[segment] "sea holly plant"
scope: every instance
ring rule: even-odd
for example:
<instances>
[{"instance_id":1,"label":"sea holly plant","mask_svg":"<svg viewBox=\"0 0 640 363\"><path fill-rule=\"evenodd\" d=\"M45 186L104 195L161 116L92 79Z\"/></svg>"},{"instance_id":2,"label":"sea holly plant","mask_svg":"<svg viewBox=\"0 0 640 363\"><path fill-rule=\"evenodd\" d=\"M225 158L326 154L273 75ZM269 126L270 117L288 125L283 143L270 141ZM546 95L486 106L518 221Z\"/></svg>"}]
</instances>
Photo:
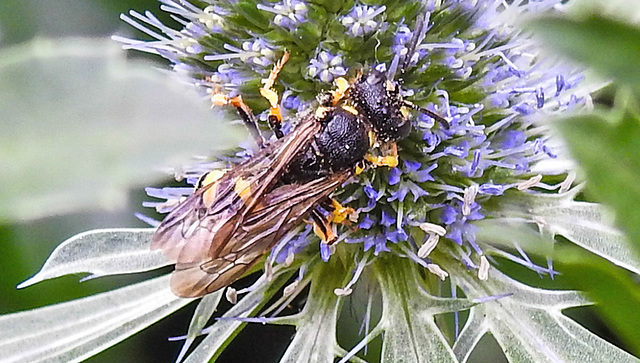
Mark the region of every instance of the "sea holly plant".
<instances>
[{"instance_id":1,"label":"sea holly plant","mask_svg":"<svg viewBox=\"0 0 640 363\"><path fill-rule=\"evenodd\" d=\"M163 0L161 7L178 23L179 30L162 23L153 14L132 11L122 19L148 35L147 41L113 37L127 48L166 57L178 78L191 83L208 101L218 95L241 96L257 114L268 140L267 113L269 104L257 91L285 51L290 55L276 82L285 119L284 132L291 132L296 116L318 106L317 96L330 89L337 78L354 79L360 71L395 69L405 99L446 119L445 124L420 111L412 111L412 134L398 143L399 165L365 169L335 191L333 198L355 210L354 222L337 225L338 242L330 246L320 241L310 224L303 224L287 234L253 270L254 282L244 289L227 288L200 298L188 331L176 332L185 342L177 361L204 362L216 358L247 323L294 325L296 332L280 361L291 362L364 361L366 347L378 340L383 345L378 360L387 362L466 361L483 336L491 334L509 361L524 362L559 361L637 362L633 356L598 337L562 313L564 309L591 304L579 292L543 290L515 280L503 266L519 264L548 280L562 272L554 269L551 257L554 238L563 238L635 273L640 273L640 261L634 258L623 235L613 227L603 207L575 199L582 189L561 142L552 136L551 117L589 108L591 88L580 70L540 52L540 46L518 24L526 16L562 11L562 1L318 1L286 0L282 1L224 0L199 3ZM79 361L124 339L193 301L171 294L168 277L164 276L114 291L0 318L0 355L12 361ZM71 273L88 273L93 277L151 270L170 264L160 252L149 249L154 229L114 229L89 231L63 242L51 255L39 273L18 287ZM232 168L255 154L257 147L248 143L175 172L191 186L147 189L154 201L145 205L167 213L192 192L200 176L212 170ZM363 329L356 343L348 346L338 338L339 316L354 296L363 296ZM221 315L211 318L223 296L235 305ZM283 313L293 300L301 301L297 313ZM159 222L141 217L154 226Z\"/></svg>"}]
</instances>

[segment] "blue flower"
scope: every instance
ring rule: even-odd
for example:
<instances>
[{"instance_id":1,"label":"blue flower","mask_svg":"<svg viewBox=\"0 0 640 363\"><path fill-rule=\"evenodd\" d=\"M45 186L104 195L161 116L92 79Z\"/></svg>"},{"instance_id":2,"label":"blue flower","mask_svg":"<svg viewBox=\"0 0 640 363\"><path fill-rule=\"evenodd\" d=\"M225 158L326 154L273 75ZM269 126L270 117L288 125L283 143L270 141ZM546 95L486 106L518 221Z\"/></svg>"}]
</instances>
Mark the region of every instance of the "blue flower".
<instances>
[{"instance_id":1,"label":"blue flower","mask_svg":"<svg viewBox=\"0 0 640 363\"><path fill-rule=\"evenodd\" d=\"M346 75L346 70L343 65L343 55L333 55L326 51L320 51L315 59L311 59L310 64L308 67L308 75L311 77L316 77L325 83L329 83L334 79L338 77Z\"/></svg>"},{"instance_id":2,"label":"blue flower","mask_svg":"<svg viewBox=\"0 0 640 363\"><path fill-rule=\"evenodd\" d=\"M218 93L243 96L257 114L266 120L266 102L259 96L259 85L285 50L291 55L275 83L285 117L283 128L285 134L293 130L300 114L318 109L317 97L327 91L339 76L350 80L373 69L390 74L401 84L401 96L408 101L406 114L412 125L411 135L397 143L399 167L369 167L336 191L333 197L358 213L357 219L335 225L338 239L332 246L321 242L310 223L298 227L276 244L266 265L289 266L294 258L301 265L298 281L305 281L307 270L337 264L351 266L352 280L343 288L331 292L339 296L349 293L361 274L371 270L374 275L385 269L367 268L371 263L378 266L389 258L400 258L444 280L448 269L460 266L475 270L479 280L487 279L492 253L513 260L535 271L553 276L552 266L538 267L523 253L512 255L502 246L475 238L481 222L499 218L499 204L515 195L541 193L543 175L532 172L540 162L551 160L562 153L538 121L585 105L589 97L576 91L583 74L559 62L550 62L538 53L538 45L504 18L518 13L548 11L561 1L504 2L495 0L461 1L454 0L389 2L373 1L343 4L293 0L271 1L225 1L201 10L183 1L163 0L164 8L183 19L184 30L172 31L151 16L134 13L126 18L155 39L147 42L119 38L127 47L161 55L171 61L173 70L208 96ZM187 179L192 185L207 168L231 168L255 154L252 148L247 145L211 158L206 165L190 168ZM185 190L149 189L149 195L160 200L146 205L163 212L170 211L185 194ZM375 139L372 153L379 156L389 145ZM440 115L437 119L417 110L421 109ZM416 281L428 281L418 272ZM374 280L385 280L378 274Z\"/></svg>"},{"instance_id":3,"label":"blue flower","mask_svg":"<svg viewBox=\"0 0 640 363\"><path fill-rule=\"evenodd\" d=\"M391 185L395 185L399 183L402 172L399 168L393 168L389 170L388 177L388 184Z\"/></svg>"},{"instance_id":4,"label":"blue flower","mask_svg":"<svg viewBox=\"0 0 640 363\"><path fill-rule=\"evenodd\" d=\"M483 205L491 200L505 195L505 191L527 183L533 164L557 155L540 128L533 127L535 118L577 107L586 99L571 92L583 76L577 71L558 64L543 73L528 54L537 50L529 38L496 21L497 9L492 1L483 0L484 12L469 6L465 2L447 1L440 6L429 5L423 14L399 17L384 5L358 4L343 10L327 23L315 6L300 0L286 0L269 4L255 4L258 11L273 24L254 24L252 19L244 18L236 2L222 3L204 10L167 0L172 13L184 16L190 22L181 33L169 32L151 42L124 40L128 47L163 55L175 64L172 68L209 93L223 90L230 94L256 95L257 91L245 88L254 80L266 77L272 64L286 47L292 56L285 69L306 70L306 77L287 77L287 72L282 72L282 107L293 118L300 111L314 108L316 95L335 79L348 75L347 63L361 70L369 67L384 70L406 66L402 91L405 98L446 118L447 126L418 111L410 115L414 125L412 135L399 143L400 167L371 169L360 177L360 189L348 187L339 196L360 213L356 228L337 228L341 238L350 242L360 241L366 251L374 247L376 255L388 250L387 244L406 244L416 221L435 223L447 227L446 239L478 251L482 250L476 243L474 221L484 218ZM454 13L472 20L466 28L456 29L443 26L442 19ZM231 157L217 157L223 161L235 163L252 155L252 148L246 147ZM251 30L243 30L244 21L259 27L277 27L286 31L261 32L259 37ZM165 27L154 18L131 13L135 19L164 31ZM300 251L305 244L292 237L288 251ZM415 54L407 55L411 40L418 37ZM301 36L316 37L313 44L300 43ZM331 250L321 247L323 259L329 258ZM368 49L368 37L374 34L374 48ZM398 65L397 58L410 57L406 64ZM283 128L287 133L293 127L286 121ZM313 239L307 227L302 236ZM463 85L464 91L452 88L453 84ZM463 263L469 256L457 255ZM551 1L540 6L549 8ZM216 33L214 39L205 35ZM306 33L300 33L302 23ZM473 98L464 97L467 91Z\"/></svg>"},{"instance_id":5,"label":"blue flower","mask_svg":"<svg viewBox=\"0 0 640 363\"><path fill-rule=\"evenodd\" d=\"M271 7L261 4L257 4L257 8L261 10L276 14L273 20L274 24L293 31L298 24L305 22L308 9L307 5L304 1L296 0L284 0L283 2L277 3Z\"/></svg>"},{"instance_id":6,"label":"blue flower","mask_svg":"<svg viewBox=\"0 0 640 363\"><path fill-rule=\"evenodd\" d=\"M353 241L359 243L363 243L364 251L368 251L373 248L376 256L383 252L390 252L391 250L386 246L387 239L384 235L380 234L373 234L375 235L370 235L359 240Z\"/></svg>"},{"instance_id":7,"label":"blue flower","mask_svg":"<svg viewBox=\"0 0 640 363\"><path fill-rule=\"evenodd\" d=\"M372 215L368 214L367 213L359 224L358 227L362 229L370 229L376 222L376 221Z\"/></svg>"},{"instance_id":8,"label":"blue flower","mask_svg":"<svg viewBox=\"0 0 640 363\"><path fill-rule=\"evenodd\" d=\"M341 18L341 22L348 30L349 34L355 37L360 37L371 33L377 29L381 24L373 19L385 12L386 8L385 6L377 7L372 7L361 5L356 5L347 15Z\"/></svg>"},{"instance_id":9,"label":"blue flower","mask_svg":"<svg viewBox=\"0 0 640 363\"><path fill-rule=\"evenodd\" d=\"M392 50L395 54L403 54L407 52L406 44L409 42L413 35L413 33L409 27L405 25L399 25L394 37L394 41L393 45Z\"/></svg>"}]
</instances>

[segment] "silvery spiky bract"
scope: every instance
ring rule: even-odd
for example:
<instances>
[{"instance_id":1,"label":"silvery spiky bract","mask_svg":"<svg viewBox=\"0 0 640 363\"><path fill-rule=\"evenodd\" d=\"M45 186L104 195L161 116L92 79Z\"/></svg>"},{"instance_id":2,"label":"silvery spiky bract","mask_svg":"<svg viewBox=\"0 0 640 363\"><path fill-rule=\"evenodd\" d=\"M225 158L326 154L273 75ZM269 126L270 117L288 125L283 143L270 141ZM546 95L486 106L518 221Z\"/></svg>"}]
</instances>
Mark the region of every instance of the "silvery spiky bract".
<instances>
[{"instance_id":1,"label":"silvery spiky bract","mask_svg":"<svg viewBox=\"0 0 640 363\"><path fill-rule=\"evenodd\" d=\"M577 293L537 289L517 282L499 271L504 260L520 264L547 278L557 274L549 258L543 265L526 253L532 239L542 244L556 233L619 264L628 262L623 252L608 249L623 237L604 225L600 206L573 200L580 188L573 185L575 176L561 144L550 135L549 122L553 116L590 106L589 90L581 86L582 72L554 58L540 54L539 45L517 24L524 15L561 11L562 1L365 1L215 1L197 6L186 1L161 0L161 8L182 26L173 30L150 13L131 12L122 19L149 35L147 40L114 37L126 47L166 57L177 77L200 90L205 103L215 92L242 96L264 121L268 105L257 90L286 49L291 56L276 82L286 120L317 106L316 97L339 77L353 78L359 70L396 69L396 79L401 80L404 98L449 120L446 129L424 114L412 112L413 133L399 143L399 167L369 169L335 192L333 197L359 212L356 224L338 226L339 241L331 247L320 242L306 223L278 242L264 262L264 274L248 288L222 290L201 299L178 360L201 362L218 356L244 323L253 322L295 325L296 333L283 356L282 362L358 360L368 343L382 340L381 361L465 361L484 334L491 333L510 361L632 361L632 357L600 339L561 313L566 308L589 303ZM29 284L65 273L87 271L100 275L147 270L168 264L159 253L147 251L153 230L112 230L82 233L62 244ZM87 355L118 341L189 302L169 294L167 278L156 280L55 308L82 322L82 307L100 306L98 311L123 317L108 332L95 331L95 346L77 345ZM175 174L193 186L201 175L213 169L231 168L254 155L256 148L248 141L236 149L183 168ZM352 305L364 323L359 343L346 346L336 336L342 305ZM164 214L194 190L187 188L147 188L147 194L160 200L145 204ZM205 329L223 293L238 304ZM303 293L307 300L297 314L282 316L281 310ZM70 251L87 249L102 246L86 263ZM453 330L436 317L451 312L456 325ZM199 333L208 333L201 344L188 350ZM70 357L59 343L59 350L46 357ZM133 259L119 253L124 247L138 254ZM533 249L544 262L545 245ZM467 321L458 321L458 311L468 311ZM265 311L264 306L275 296L281 297ZM419 39L412 55L410 40Z\"/></svg>"}]
</instances>

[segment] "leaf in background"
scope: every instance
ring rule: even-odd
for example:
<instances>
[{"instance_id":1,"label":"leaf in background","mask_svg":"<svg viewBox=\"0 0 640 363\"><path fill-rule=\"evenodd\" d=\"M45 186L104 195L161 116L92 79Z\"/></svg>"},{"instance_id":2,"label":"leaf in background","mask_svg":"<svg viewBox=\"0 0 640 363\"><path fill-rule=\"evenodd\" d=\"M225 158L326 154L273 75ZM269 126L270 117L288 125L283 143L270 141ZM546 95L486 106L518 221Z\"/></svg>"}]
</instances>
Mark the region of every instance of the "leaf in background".
<instances>
[{"instance_id":1,"label":"leaf in background","mask_svg":"<svg viewBox=\"0 0 640 363\"><path fill-rule=\"evenodd\" d=\"M169 289L169 275L160 277L108 292L51 306L13 314L0 316L0 355L5 362L79 362L121 341L188 304L192 299L177 298Z\"/></svg>"},{"instance_id":2,"label":"leaf in background","mask_svg":"<svg viewBox=\"0 0 640 363\"><path fill-rule=\"evenodd\" d=\"M125 228L93 230L81 233L68 239L59 245L51 254L38 273L18 286L18 288L23 288L45 280L69 274L82 273L91 273L90 278L108 275L140 272L155 269L169 264L160 251L154 251L150 250L151 237L156 229L150 228L141 229Z\"/></svg>"},{"instance_id":3,"label":"leaf in background","mask_svg":"<svg viewBox=\"0 0 640 363\"><path fill-rule=\"evenodd\" d=\"M640 132L640 123L637 117L631 113L627 112L623 116L621 121L615 124L608 122L603 118L596 115L577 116L558 123L556 127L561 131L572 154L578 161L586 173L589 181L589 191L593 192L598 200L610 205L616 210L616 221L623 230L627 232L630 239L636 247L636 251L640 251L640 213L638 213L638 201L640 201ZM638 254L634 259L638 262Z\"/></svg>"},{"instance_id":4,"label":"leaf in background","mask_svg":"<svg viewBox=\"0 0 640 363\"><path fill-rule=\"evenodd\" d=\"M607 76L612 77L637 89L640 84L640 69L637 62L640 57L640 29L620 21L602 17L595 12L590 12L577 19L557 18L550 17L538 19L531 23L530 27L535 33L543 38L545 46L569 56L583 63Z\"/></svg>"},{"instance_id":5,"label":"leaf in background","mask_svg":"<svg viewBox=\"0 0 640 363\"><path fill-rule=\"evenodd\" d=\"M111 39L64 39L55 41L37 40L26 44L0 50L0 164L2 168L2 185L0 189L0 220L29 219L88 208L103 207L117 207L123 203L128 189L146 185L163 176L158 171L168 166L180 166L192 156L230 147L237 143L238 135L224 118L222 109L210 110L206 102L192 90L176 85L176 80L147 63L126 60L124 51Z\"/></svg>"},{"instance_id":6,"label":"leaf in background","mask_svg":"<svg viewBox=\"0 0 640 363\"><path fill-rule=\"evenodd\" d=\"M0 40L2 45L15 44L26 41L40 35L54 38L68 36L96 36L100 34L107 35L113 33L117 25L114 20L117 16L113 10L110 14L102 0L84 2L79 2L72 0L57 0L55 7L43 7L41 2L37 0L3 0L0 4ZM115 0L110 3L119 3L120 7L126 9L125 0Z\"/></svg>"},{"instance_id":7,"label":"leaf in background","mask_svg":"<svg viewBox=\"0 0 640 363\"><path fill-rule=\"evenodd\" d=\"M563 279L568 280L574 286L585 292L590 299L598 303L594 306L603 317L603 321L617 334L636 355L640 354L640 331L637 326L640 321L640 292L637 282L632 275L620 268L612 265L603 260L574 247L568 248L557 249L554 259L558 270L562 271Z\"/></svg>"},{"instance_id":8,"label":"leaf in background","mask_svg":"<svg viewBox=\"0 0 640 363\"><path fill-rule=\"evenodd\" d=\"M572 0L566 4L566 13L573 18L587 17L593 14L597 14L612 19L617 19L629 24L640 24L640 2L625 0L609 0L605 1L599 0Z\"/></svg>"}]
</instances>

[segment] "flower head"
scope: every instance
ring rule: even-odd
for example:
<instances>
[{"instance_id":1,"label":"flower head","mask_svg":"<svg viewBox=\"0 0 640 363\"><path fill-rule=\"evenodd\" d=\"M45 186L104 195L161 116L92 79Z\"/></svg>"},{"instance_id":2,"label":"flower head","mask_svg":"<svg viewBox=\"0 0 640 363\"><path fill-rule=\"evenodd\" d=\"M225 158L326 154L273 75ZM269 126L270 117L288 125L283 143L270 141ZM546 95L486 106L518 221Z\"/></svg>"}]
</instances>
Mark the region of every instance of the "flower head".
<instances>
[{"instance_id":1,"label":"flower head","mask_svg":"<svg viewBox=\"0 0 640 363\"><path fill-rule=\"evenodd\" d=\"M311 283L305 309L298 315L279 321L297 325L299 335L314 329L314 337L329 336L310 349L332 361L336 355L348 359L383 331L390 352L405 349L393 339L412 330L417 343L427 336L442 336L431 318L434 314L460 310L506 296L483 284L491 278L496 257L505 258L552 277L556 273L550 263L543 267L533 262L515 240L503 245L478 237L482 224L515 219L544 227L524 206L523 200L545 196L555 189L566 192L573 180L573 173L562 169L560 179L539 173L538 165L562 154L543 121L554 115L586 105L590 98L576 89L582 73L553 59L541 56L536 43L510 20L522 14L551 11L562 4L560 0L509 2L494 0L460 1L427 1L309 2L301 0L268 1L219 1L202 9L186 1L162 0L162 8L182 24L182 30L169 28L152 15L133 12L122 18L154 39L143 41L116 37L125 47L157 54L169 60L175 73L198 89L208 98L242 96L257 115L267 141L277 138L266 130L274 99L263 95L273 82L284 117L283 133L294 132L301 116L317 110L323 97L341 77L351 80L374 69L391 77L385 89L403 104L402 113L413 124L411 134L397 142L398 167L368 167L361 173L354 172L332 195L338 202L330 208L319 202L313 217L334 221L336 241L330 245L321 241L318 223L301 224L287 229L265 258L264 275L251 286L237 291L229 286L225 294L232 303L245 294L229 320L275 322L278 318L247 318L246 311L255 314L277 289L295 272L294 282L284 288L284 296L270 311L275 316ZM335 329L341 299L350 294L364 276L382 292L383 313L380 321L350 353L341 349L332 334L317 334L322 329ZM197 186L200 176L214 169L231 169L255 156L256 146L245 145L177 172L175 176ZM192 188L147 189L149 195L162 201L145 204L163 214L177 207ZM448 280L453 296L460 289L468 299L438 299L440 280ZM304 361L299 355L305 338L295 338L284 359ZM395 148L378 139L370 151L377 155ZM198 316L191 325L198 333L206 320ZM443 355L454 354L442 337ZM247 189L235 189L234 197L245 198ZM496 272L495 282L506 283L506 277ZM420 347L434 342L415 345L410 354L419 354ZM293 187L297 184L276 180L274 184ZM291 56L284 66L278 61L286 53ZM315 314L326 314L330 319L310 319ZM350 108L350 96L347 90L344 103ZM277 80L270 71L281 67ZM349 217L338 217L341 206ZM201 306L214 306L205 297ZM211 196L203 192L204 206ZM402 320L410 328L394 324ZM316 325L321 320L329 325Z\"/></svg>"},{"instance_id":2,"label":"flower head","mask_svg":"<svg viewBox=\"0 0 640 363\"><path fill-rule=\"evenodd\" d=\"M272 6L273 7L262 4L257 4L258 9L276 14L273 20L275 25L291 30L295 30L295 27L305 21L308 8L307 4L303 1L297 0L285 0Z\"/></svg>"},{"instance_id":3,"label":"flower head","mask_svg":"<svg viewBox=\"0 0 640 363\"><path fill-rule=\"evenodd\" d=\"M478 270L486 247L476 239L477 221L494 218L495 214L486 208L511 190L531 194L538 183L526 184L536 176L532 171L537 162L557 156L549 142L548 130L539 120L574 107L588 99L572 91L582 76L580 72L537 56L537 44L503 18L508 14L549 11L557 4L554 0L507 5L499 1L483 0L475 8L467 2L409 2L390 10L384 5L354 5L349 8L325 9L335 15L310 10L315 6L302 1L287 0L269 5L258 3L251 18L241 8L242 4L231 1L201 10L187 3L166 0L163 8L186 19L184 29L180 31L169 29L150 16L131 15L139 21L162 31L163 35L147 30L157 40L146 42L124 40L128 47L159 54L174 62L174 68L207 94L223 91L252 96L258 91L247 87L267 75L270 67L286 49L293 56L282 72L280 80L285 89L282 105L292 118L299 110L316 108L315 96L337 78L372 68L400 70L396 75L402 78L402 95L414 104L447 118L447 125L437 122L426 113L413 112L413 133L398 144L400 165L395 168L376 168L355 177L356 182L346 186L336 194L341 201L359 213L355 227L338 226L339 241L360 246L364 257L371 250L375 257L389 253L412 257L434 233L426 233L420 228L427 222L444 230L439 236L455 246L449 247L441 241L442 253ZM319 243L308 227L279 244L277 262ZM338 249L320 246L325 260ZM266 31L271 27L281 28L287 31ZM306 78L295 77L304 68ZM427 256L412 258L432 262Z\"/></svg>"}]
</instances>

